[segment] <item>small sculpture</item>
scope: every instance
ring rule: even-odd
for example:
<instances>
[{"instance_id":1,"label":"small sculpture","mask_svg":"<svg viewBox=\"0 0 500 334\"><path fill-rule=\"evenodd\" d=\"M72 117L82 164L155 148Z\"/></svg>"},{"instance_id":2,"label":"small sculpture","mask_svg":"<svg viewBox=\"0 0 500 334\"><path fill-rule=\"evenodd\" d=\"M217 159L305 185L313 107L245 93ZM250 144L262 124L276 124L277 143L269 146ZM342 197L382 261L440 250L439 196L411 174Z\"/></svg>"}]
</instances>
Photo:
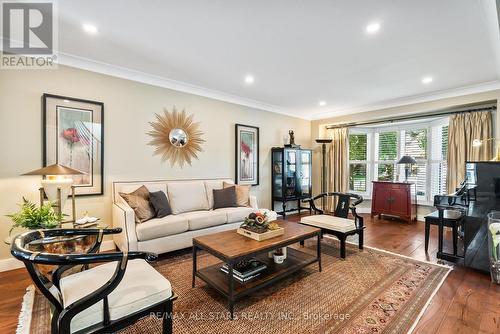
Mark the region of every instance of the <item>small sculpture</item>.
<instances>
[{"instance_id":1,"label":"small sculpture","mask_svg":"<svg viewBox=\"0 0 500 334\"><path fill-rule=\"evenodd\" d=\"M295 137L294 132L293 130L289 130L289 144L285 144L284 146L288 148L300 148L300 145L295 144Z\"/></svg>"},{"instance_id":2,"label":"small sculpture","mask_svg":"<svg viewBox=\"0 0 500 334\"><path fill-rule=\"evenodd\" d=\"M293 146L291 147L295 146L295 144L294 131L293 130L289 130L289 142L290 146Z\"/></svg>"}]
</instances>

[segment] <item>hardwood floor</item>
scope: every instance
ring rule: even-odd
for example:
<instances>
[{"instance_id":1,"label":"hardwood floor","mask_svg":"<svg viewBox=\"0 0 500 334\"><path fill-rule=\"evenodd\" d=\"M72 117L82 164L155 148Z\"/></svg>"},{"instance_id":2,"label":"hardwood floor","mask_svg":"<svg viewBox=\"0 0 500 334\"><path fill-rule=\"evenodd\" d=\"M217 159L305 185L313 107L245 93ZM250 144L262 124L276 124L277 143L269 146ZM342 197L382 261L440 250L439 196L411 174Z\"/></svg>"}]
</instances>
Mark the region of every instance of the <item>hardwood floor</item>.
<instances>
[{"instance_id":1,"label":"hardwood floor","mask_svg":"<svg viewBox=\"0 0 500 334\"><path fill-rule=\"evenodd\" d=\"M455 334L462 333L473 334L500 333L500 285L491 284L489 275L483 274L467 268L455 267L435 296L416 327L414 333L448 333ZM431 229L431 238L428 255L424 249L424 223L410 223L388 220L371 220L369 216L364 215L365 219L365 245L387 250L421 260L436 262L435 254L437 249L437 229L434 225ZM24 268L12 271L0 273L0 294L2 302L0 304L0 333L15 333L17 319L25 289L31 282ZM300 217L290 215L289 220L298 221Z\"/></svg>"}]
</instances>

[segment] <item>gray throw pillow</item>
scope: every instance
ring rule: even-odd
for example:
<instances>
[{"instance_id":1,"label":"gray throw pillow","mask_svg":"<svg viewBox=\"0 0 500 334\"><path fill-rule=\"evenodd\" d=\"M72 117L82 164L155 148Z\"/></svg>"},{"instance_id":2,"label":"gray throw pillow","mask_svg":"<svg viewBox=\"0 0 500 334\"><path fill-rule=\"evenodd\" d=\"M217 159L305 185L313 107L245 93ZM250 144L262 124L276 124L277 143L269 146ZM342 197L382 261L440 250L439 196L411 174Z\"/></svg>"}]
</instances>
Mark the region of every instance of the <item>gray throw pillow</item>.
<instances>
[{"instance_id":1,"label":"gray throw pillow","mask_svg":"<svg viewBox=\"0 0 500 334\"><path fill-rule=\"evenodd\" d=\"M213 208L215 209L219 208L232 207L236 207L237 205L236 194L235 187L229 187L231 188L226 188L218 190L214 189L213 192L214 203Z\"/></svg>"},{"instance_id":2,"label":"gray throw pillow","mask_svg":"<svg viewBox=\"0 0 500 334\"><path fill-rule=\"evenodd\" d=\"M150 192L150 202L154 209L157 218L162 218L171 214L172 214L172 211L168 200L164 192L162 191L159 191L155 192Z\"/></svg>"}]
</instances>

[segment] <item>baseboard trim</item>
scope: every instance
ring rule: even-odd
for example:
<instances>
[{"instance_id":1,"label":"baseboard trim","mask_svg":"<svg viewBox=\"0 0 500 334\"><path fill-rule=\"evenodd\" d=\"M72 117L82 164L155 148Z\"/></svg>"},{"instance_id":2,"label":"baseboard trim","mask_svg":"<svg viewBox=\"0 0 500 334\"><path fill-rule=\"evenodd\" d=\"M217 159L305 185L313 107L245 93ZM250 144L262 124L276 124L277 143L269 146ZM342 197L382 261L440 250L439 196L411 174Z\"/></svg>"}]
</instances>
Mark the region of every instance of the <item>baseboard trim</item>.
<instances>
[{"instance_id":1,"label":"baseboard trim","mask_svg":"<svg viewBox=\"0 0 500 334\"><path fill-rule=\"evenodd\" d=\"M2 272L23 268L24 266L23 262L16 259L17 258L9 257L11 258L0 259L0 272ZM102 242L101 246L100 251L109 251L117 249L113 240L106 240Z\"/></svg>"},{"instance_id":2,"label":"baseboard trim","mask_svg":"<svg viewBox=\"0 0 500 334\"><path fill-rule=\"evenodd\" d=\"M20 261L12 257L12 258L1 259L0 262L0 272L8 271L18 269L24 267L24 266L23 262Z\"/></svg>"}]
</instances>

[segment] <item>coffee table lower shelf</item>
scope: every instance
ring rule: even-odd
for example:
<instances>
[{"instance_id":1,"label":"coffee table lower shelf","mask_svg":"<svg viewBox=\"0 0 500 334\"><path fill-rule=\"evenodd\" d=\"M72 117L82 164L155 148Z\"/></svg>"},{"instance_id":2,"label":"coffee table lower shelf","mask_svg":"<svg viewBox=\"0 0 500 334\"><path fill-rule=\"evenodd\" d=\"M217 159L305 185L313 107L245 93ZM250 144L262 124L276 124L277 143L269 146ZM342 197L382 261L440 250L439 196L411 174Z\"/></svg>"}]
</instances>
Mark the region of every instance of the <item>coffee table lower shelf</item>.
<instances>
[{"instance_id":1,"label":"coffee table lower shelf","mask_svg":"<svg viewBox=\"0 0 500 334\"><path fill-rule=\"evenodd\" d=\"M318 257L299 250L288 247L286 260L281 264L275 264L272 258L268 258L267 254L261 254L253 256L267 265L267 269L257 277L245 283L241 283L233 278L233 299L235 300L247 295L288 276L295 272L300 270L314 263L318 262ZM229 276L220 270L223 262L220 263L199 269L196 271L195 275L229 299L230 296Z\"/></svg>"}]
</instances>

